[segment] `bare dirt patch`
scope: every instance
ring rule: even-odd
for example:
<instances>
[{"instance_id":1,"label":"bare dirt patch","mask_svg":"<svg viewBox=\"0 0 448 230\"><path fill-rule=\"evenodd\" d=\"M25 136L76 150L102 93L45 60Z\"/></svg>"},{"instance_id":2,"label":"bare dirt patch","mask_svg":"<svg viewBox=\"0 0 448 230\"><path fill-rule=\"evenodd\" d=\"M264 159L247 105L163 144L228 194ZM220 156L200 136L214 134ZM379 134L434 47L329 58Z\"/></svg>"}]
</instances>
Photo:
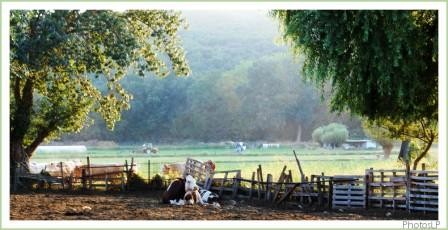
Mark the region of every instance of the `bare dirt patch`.
<instances>
[{"instance_id":1,"label":"bare dirt patch","mask_svg":"<svg viewBox=\"0 0 448 230\"><path fill-rule=\"evenodd\" d=\"M192 205L184 206L175 206L160 203L159 199L161 191L144 193L117 193L113 194L99 193L86 194L74 193L31 193L11 194L11 220L384 220L429 219L433 220L437 219L437 214L410 213L404 211L360 210L356 212L345 210L319 210L309 211L297 209L273 208L259 205L246 201L238 202L234 205L224 202L220 208L209 206Z\"/></svg>"}]
</instances>

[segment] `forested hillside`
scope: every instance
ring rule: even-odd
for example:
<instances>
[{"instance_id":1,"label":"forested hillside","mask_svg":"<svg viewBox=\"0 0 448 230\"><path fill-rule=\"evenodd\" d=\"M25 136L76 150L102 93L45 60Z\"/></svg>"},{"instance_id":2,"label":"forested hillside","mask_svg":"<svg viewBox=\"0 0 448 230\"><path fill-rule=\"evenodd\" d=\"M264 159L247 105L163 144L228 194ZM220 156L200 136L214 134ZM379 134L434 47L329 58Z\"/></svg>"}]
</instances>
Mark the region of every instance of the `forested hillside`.
<instances>
[{"instance_id":1,"label":"forested hillside","mask_svg":"<svg viewBox=\"0 0 448 230\"><path fill-rule=\"evenodd\" d=\"M180 33L181 37L192 72L189 77L177 77L173 75L163 78L148 75L144 77L135 76L127 78L121 83L133 96L130 109L124 112L121 120L117 123L113 132L107 129L103 121L97 118L93 124L78 133L62 136L63 141L104 140L111 140L122 143L149 142L178 142L186 140L201 141L245 140L292 141L303 141L310 140L313 129L337 120L347 125L351 136L363 136L358 118L352 118L344 114L340 116L329 113L326 100L321 101L321 95L313 85L302 80L300 70L300 60L294 60L285 46L276 42L279 38L278 26L266 12L256 11L237 11L233 12L207 11L187 11L182 13L189 25L188 29Z\"/></svg>"}]
</instances>

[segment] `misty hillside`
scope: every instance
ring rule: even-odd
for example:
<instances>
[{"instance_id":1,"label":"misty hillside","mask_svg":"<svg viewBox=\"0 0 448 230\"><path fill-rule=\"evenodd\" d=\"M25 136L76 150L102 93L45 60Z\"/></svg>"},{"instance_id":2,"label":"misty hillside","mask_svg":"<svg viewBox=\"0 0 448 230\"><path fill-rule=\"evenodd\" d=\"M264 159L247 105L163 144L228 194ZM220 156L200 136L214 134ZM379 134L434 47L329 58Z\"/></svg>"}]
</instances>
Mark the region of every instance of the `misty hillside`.
<instances>
[{"instance_id":1,"label":"misty hillside","mask_svg":"<svg viewBox=\"0 0 448 230\"><path fill-rule=\"evenodd\" d=\"M189 77L178 77L171 75L163 79L151 76L123 78L122 86L134 95L130 110L122 113L122 120L117 123L114 132L108 131L102 119L96 118L94 125L83 129L81 133L62 136L64 141L76 141L97 139L128 143L153 141L176 142L187 140L202 141L241 140L303 141L310 140L314 128L335 121L340 121L347 124L352 136L363 136L358 119L352 119L345 115L340 117L329 113L325 102L321 101L319 92L315 87L304 82L300 75L301 64L292 58L285 46L278 45L275 41L279 39L278 25L263 11L186 11L182 13L189 24L188 30L181 30L180 35L192 72Z\"/></svg>"}]
</instances>

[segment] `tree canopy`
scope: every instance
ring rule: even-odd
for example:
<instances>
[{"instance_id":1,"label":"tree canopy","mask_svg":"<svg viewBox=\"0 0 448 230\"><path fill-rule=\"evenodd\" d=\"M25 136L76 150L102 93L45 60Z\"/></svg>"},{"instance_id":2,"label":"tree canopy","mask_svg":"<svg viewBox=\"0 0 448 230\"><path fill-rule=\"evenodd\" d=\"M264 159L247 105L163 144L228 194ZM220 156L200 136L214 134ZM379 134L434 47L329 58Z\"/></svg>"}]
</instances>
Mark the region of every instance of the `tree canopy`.
<instances>
[{"instance_id":1,"label":"tree canopy","mask_svg":"<svg viewBox=\"0 0 448 230\"><path fill-rule=\"evenodd\" d=\"M115 122L120 120L121 112L129 108L131 96L121 85L120 81L130 72L135 72L142 76L149 72L165 77L171 70L178 75L186 75L190 72L177 31L186 24L178 12L168 11L143 11L135 10L120 12L101 10L90 10L82 12L75 10L12 10L10 16L10 51L11 70L10 81L11 159L17 162L26 161L41 142L59 136L63 133L80 131L82 127L92 121L92 112L98 113L105 121L109 128L113 129ZM103 87L99 87L94 81L103 83Z\"/></svg>"},{"instance_id":2,"label":"tree canopy","mask_svg":"<svg viewBox=\"0 0 448 230\"><path fill-rule=\"evenodd\" d=\"M280 21L284 38L291 46L297 55L304 55L306 59L303 69L306 77L322 85L327 81L331 81L333 94L331 102L331 108L336 111L348 111L371 119L386 118L397 121L413 121L421 119L437 120L438 108L438 11L428 10L349 10L276 10L271 13Z\"/></svg>"}]
</instances>

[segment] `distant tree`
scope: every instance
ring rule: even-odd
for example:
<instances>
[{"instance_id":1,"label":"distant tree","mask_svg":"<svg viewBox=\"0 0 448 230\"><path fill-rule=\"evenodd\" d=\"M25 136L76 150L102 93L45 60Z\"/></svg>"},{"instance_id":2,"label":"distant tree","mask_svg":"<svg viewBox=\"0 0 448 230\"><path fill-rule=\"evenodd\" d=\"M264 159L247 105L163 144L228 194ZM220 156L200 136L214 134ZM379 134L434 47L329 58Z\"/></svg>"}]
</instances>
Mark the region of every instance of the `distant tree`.
<instances>
[{"instance_id":1,"label":"distant tree","mask_svg":"<svg viewBox=\"0 0 448 230\"><path fill-rule=\"evenodd\" d=\"M389 136L391 136L387 129L378 126L373 123L366 120L363 120L362 125L364 132L371 138L381 145L384 153L384 158L387 159L389 158L393 148L394 140Z\"/></svg>"},{"instance_id":2,"label":"distant tree","mask_svg":"<svg viewBox=\"0 0 448 230\"><path fill-rule=\"evenodd\" d=\"M11 91L10 100L10 144L11 168L20 162L26 169L29 159L39 144L69 132L78 132L87 124L91 122L91 112L96 112L103 118L109 128L113 129L116 121L120 120L122 110L129 109L129 103L132 97L121 86L120 81L128 71L144 75L147 71L163 77L172 70L179 75L187 75L189 71L177 33L180 27L184 25L179 13L168 11L132 11L116 12L104 10L93 10L82 12L75 10L58 10L54 11L38 10L12 10L10 17L10 39L11 49L10 58L11 64L10 87Z\"/></svg>"},{"instance_id":3,"label":"distant tree","mask_svg":"<svg viewBox=\"0 0 448 230\"><path fill-rule=\"evenodd\" d=\"M349 133L345 125L337 123L331 123L329 125L317 128L313 133L313 140L317 141L321 146L324 145L328 145L332 147L338 147L347 140Z\"/></svg>"},{"instance_id":4,"label":"distant tree","mask_svg":"<svg viewBox=\"0 0 448 230\"><path fill-rule=\"evenodd\" d=\"M322 138L323 132L323 127L319 127L312 132L312 137L313 141L319 143L320 146L323 146Z\"/></svg>"}]
</instances>

